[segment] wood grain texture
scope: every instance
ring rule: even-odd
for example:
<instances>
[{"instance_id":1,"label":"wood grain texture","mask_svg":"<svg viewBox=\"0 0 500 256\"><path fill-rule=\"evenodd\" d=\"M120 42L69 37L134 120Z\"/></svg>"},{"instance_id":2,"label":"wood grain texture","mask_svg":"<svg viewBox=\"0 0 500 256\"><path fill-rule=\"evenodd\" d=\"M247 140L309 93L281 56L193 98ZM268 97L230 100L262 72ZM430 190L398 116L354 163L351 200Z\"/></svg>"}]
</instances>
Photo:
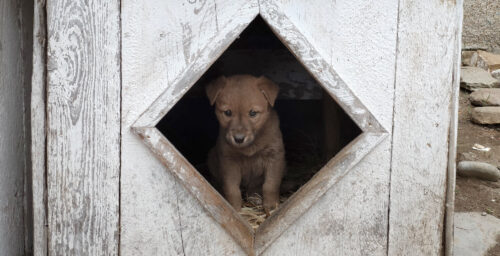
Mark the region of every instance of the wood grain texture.
<instances>
[{"instance_id":1,"label":"wood grain texture","mask_svg":"<svg viewBox=\"0 0 500 256\"><path fill-rule=\"evenodd\" d=\"M314 61L318 56L329 61L324 66L340 70L344 73L337 73L361 102L372 103L369 112L373 111L386 129L391 127L392 105L392 92L394 68L395 33L397 8L392 7L393 2L389 1L374 3L338 1L334 3L327 1L304 2L300 1L275 1L272 3L292 21L317 51L313 54L306 48L300 47L299 54L305 51L306 62L314 62L310 67L316 68ZM338 175L342 175L325 195L287 230L267 249L262 253L270 255L293 255L310 254L311 250L318 254L329 252L335 255L382 254L386 252L388 191L389 175L390 140L386 140L346 174L344 168L329 169L328 179ZM332 78L326 76L323 82L337 100L348 102L344 107L361 126L368 124L361 118L355 116L362 113L356 110L356 104L343 92L331 85ZM377 13L384 9L384 15L379 15L378 26L364 26L368 21L365 15ZM360 41L351 37L353 33L363 33L378 39ZM321 239L313 240L305 238L319 232L324 235ZM345 56L346 45L355 48L349 56ZM362 49L378 48L367 56ZM366 73L361 77L356 76L360 69ZM272 18L279 20L277 23L288 28L279 18ZM360 14L359 9L372 11ZM269 12L264 9L261 1L261 12ZM362 195L356 194L358 191L365 191ZM371 199L378 203L369 203ZM261 239L257 236L256 244ZM367 87L365 81L372 86ZM364 211L364 215L356 214ZM340 210L337 205L343 205ZM276 34L281 30L275 29ZM352 229L346 227L357 227Z\"/></svg>"},{"instance_id":2,"label":"wood grain texture","mask_svg":"<svg viewBox=\"0 0 500 256\"><path fill-rule=\"evenodd\" d=\"M462 52L461 50L462 46L462 31L463 9L463 0L456 1L457 6L456 15L457 36L455 38L455 52L454 63L455 67L453 70L453 85L451 99L451 116L449 133L448 158L446 189L445 228L444 234L445 238L445 248L444 255L449 256L453 256L454 240L454 209L455 194L456 172L456 164L458 125L459 94L460 88L460 76Z\"/></svg>"},{"instance_id":3,"label":"wood grain texture","mask_svg":"<svg viewBox=\"0 0 500 256\"><path fill-rule=\"evenodd\" d=\"M311 180L305 185L291 198L270 218L259 229L256 234L256 250L259 255L321 197L330 187L336 183L359 161L368 153L385 137L386 133L382 127L332 68L319 54L311 44L276 6L268 2L262 2L260 6L264 19L270 24L272 28L316 78L324 84L327 90L358 124L365 133L359 137L336 157ZM218 198L207 182L202 179L195 181L194 176L187 174L189 164L183 169L179 169L179 163L186 162L179 154L172 156L168 141L159 142L154 126L159 120L170 108L168 103L172 100L172 93L166 89L141 116L134 124L135 129L150 148L169 169L178 177L181 182L204 206L212 216L216 220L230 233L231 233L247 252L254 254L250 248L253 241L248 241L248 235L238 235L246 231L244 225L239 229L234 225L226 225L230 216L222 217L220 213L210 208L217 203L213 198ZM188 86L193 83L201 74L202 67L213 60L205 58L206 54L199 59L200 63L194 65L173 83L177 88L181 85ZM210 51L220 51L218 46L214 46ZM189 180L186 176L193 176Z\"/></svg>"},{"instance_id":4,"label":"wood grain texture","mask_svg":"<svg viewBox=\"0 0 500 256\"><path fill-rule=\"evenodd\" d=\"M392 117L397 16L397 1L392 0L378 1L295 1L274 1L287 16L307 38L319 53L347 84L353 93L373 114L385 129L390 131L392 126ZM390 136L366 156L329 190L302 216L272 244L264 251L264 255L387 255L387 234L391 145Z\"/></svg>"},{"instance_id":5,"label":"wood grain texture","mask_svg":"<svg viewBox=\"0 0 500 256\"><path fill-rule=\"evenodd\" d=\"M453 127L456 103L457 58L460 48L457 41L460 36L461 1L413 1L401 0L399 7L398 37L393 148L391 180L391 193L389 233L389 255L443 255L443 232L447 173L449 154L450 131Z\"/></svg>"},{"instance_id":6,"label":"wood grain texture","mask_svg":"<svg viewBox=\"0 0 500 256\"><path fill-rule=\"evenodd\" d=\"M330 95L361 129L366 132L385 132L378 121L372 115L352 92L349 87L325 59L321 58L320 54L294 23L292 23L280 6L273 1L261 0L260 5L261 15L266 21L274 32L284 43L287 47L297 58L297 59L326 90Z\"/></svg>"},{"instance_id":7,"label":"wood grain texture","mask_svg":"<svg viewBox=\"0 0 500 256\"><path fill-rule=\"evenodd\" d=\"M369 154L344 177L329 190L302 216L260 255L376 255L387 255L387 240L388 178L389 165L387 161L390 157L390 140L386 139L371 153Z\"/></svg>"},{"instance_id":8,"label":"wood grain texture","mask_svg":"<svg viewBox=\"0 0 500 256\"><path fill-rule=\"evenodd\" d=\"M120 251L122 255L240 255L246 254L230 235L215 221L192 195L179 183L177 179L156 157L131 129L132 125L149 106L165 93L166 105L159 104L159 109L171 107L184 93L197 78L224 50L220 45L229 44L258 13L257 1L186 1L167 1L151 0L145 1L127 0L122 2L122 39L123 87L121 204L121 236ZM180 81L185 74L193 76Z\"/></svg>"},{"instance_id":9,"label":"wood grain texture","mask_svg":"<svg viewBox=\"0 0 500 256\"><path fill-rule=\"evenodd\" d=\"M192 196L197 199L214 220L223 227L244 250L250 255L254 255L254 234L253 230L249 225L231 206L205 179L168 141L160 131L154 128L133 128L134 132L139 135L150 149L168 169L173 170L174 175Z\"/></svg>"},{"instance_id":10,"label":"wood grain texture","mask_svg":"<svg viewBox=\"0 0 500 256\"><path fill-rule=\"evenodd\" d=\"M444 188L436 192L437 187L428 174L424 177L402 171L418 167L416 159L409 165L405 165L410 155L418 155L421 165L430 170L445 170L447 161L449 110L450 88L429 88L433 81L442 82L446 65L434 58L432 63L443 69L438 72L420 64L431 73L417 85L439 96L431 99L421 98L410 72L423 69L415 65L410 66L413 55L403 55L400 44L398 61L402 62L404 74L395 74L395 58L398 9L397 2L389 0L375 3L342 1L273 1L261 1L260 10L270 21L276 18L272 10L266 9L266 4L279 4L279 9L298 27L293 29L307 36L311 45L318 46L318 52L301 51L303 44L296 44L295 50L305 63L322 71L333 65L335 71L315 77L334 91L332 96L344 103L343 107L367 130L366 112L357 107L363 101L374 119L382 121L380 128L391 130L394 106L399 113L394 118L395 126L394 143L398 148L393 148L390 139L385 140L347 175L337 182L324 196L315 198L318 202L288 229L280 231L281 225L262 234L271 236L274 231L283 235L267 239L258 235L263 243L275 242L264 246L257 252L272 255L305 254L331 252L342 255L383 255L434 252L425 248L439 245L435 239L443 230L435 230L427 239L406 248L398 246L409 241L399 241L399 231L413 238L430 233L432 225L419 226L412 221L428 220L438 226L443 224L434 216L437 205L444 207ZM201 60L211 60L210 56L193 54L202 51L206 42L214 39L210 35L222 27L221 16L215 15L222 5L216 2L192 1L175 5L152 1L145 4L129 1L125 4L124 35L124 100L126 104L122 121L125 156L121 164L128 169L123 173L122 202L123 229L122 252L130 254L146 253L183 254L219 254L242 253L229 242L220 227L215 226L199 205L149 153L140 140L130 134L130 126L140 117L134 125L138 127L152 127L175 103L202 72L204 66L195 63L197 56L205 56ZM429 22L422 16L418 20L403 19L398 25L403 34L418 31L412 26L404 26L414 22L418 26ZM421 47L407 49L419 52L418 60L424 60L420 52L443 53L435 49L429 51L418 37L405 37L407 45L419 43ZM424 136L431 136L438 142L445 137L444 146L440 144L431 150L418 146ZM427 204L417 201L425 208L413 215L405 209L414 203L407 200L426 198ZM437 44L439 50L443 50L451 30L442 29L441 34L431 36L432 41L442 37ZM455 7L450 3L435 3L439 8L433 14L441 21L445 19L441 14ZM344 94L335 87L341 76L354 96ZM423 118L443 120L444 125L434 130L424 122ZM407 134L414 119L425 128L415 134ZM404 221L410 223L407 227L418 226L420 234L412 235L411 230L402 230ZM389 189L392 203L397 211L389 217ZM278 17L274 26L290 26ZM326 63L316 62L318 54L330 61ZM280 36L286 42L294 39L293 34ZM419 155L410 149L424 150L425 154ZM152 110L140 116L152 102ZM391 159L395 166L391 177ZM390 190L390 178L396 181ZM432 161L425 162L425 156L432 157ZM419 3L408 7L421 8ZM314 239L319 233L323 235L321 239ZM163 21L166 12L170 20ZM412 195L403 189L418 193ZM162 221L162 227L153 221ZM185 74L195 74L187 79ZM415 142L407 148L407 142Z\"/></svg>"},{"instance_id":11,"label":"wood grain texture","mask_svg":"<svg viewBox=\"0 0 500 256\"><path fill-rule=\"evenodd\" d=\"M47 2L47 163L48 217L48 249L49 255L116 255L118 251L119 226L120 125L120 8L119 1L80 1L57 0Z\"/></svg>"},{"instance_id":12,"label":"wood grain texture","mask_svg":"<svg viewBox=\"0 0 500 256\"><path fill-rule=\"evenodd\" d=\"M247 6L232 11L239 15L238 19L233 21L228 25L218 28L213 37L209 38L210 42L206 44L193 56L191 61L187 63L184 69L173 79L172 83L141 116L134 124L135 127L153 127L161 120L172 107L203 74L210 66L229 46L238 36L243 30L253 19L257 14L256 9L256 5L251 5L251 1ZM208 6L211 11L208 15L213 15L216 19L218 25L219 14L214 11ZM184 46L192 44L191 38L184 38L183 43ZM227 9L232 5L225 4L219 6L220 11Z\"/></svg>"},{"instance_id":13,"label":"wood grain texture","mask_svg":"<svg viewBox=\"0 0 500 256\"><path fill-rule=\"evenodd\" d=\"M30 24L24 24L23 3L13 0L0 1L0 252L4 255L25 255L25 241L26 237L25 230L26 226L25 191L26 152L25 119L25 87L29 81L30 76L26 77L26 73L29 69L29 65L25 61L27 53L23 47L27 45L25 33Z\"/></svg>"},{"instance_id":14,"label":"wood grain texture","mask_svg":"<svg viewBox=\"0 0 500 256\"><path fill-rule=\"evenodd\" d=\"M47 217L46 210L47 202L46 179L46 135L45 131L46 109L46 31L45 0L36 0L34 5L33 40L33 69L31 82L31 161L33 206L33 255L38 256L43 256L47 255Z\"/></svg>"},{"instance_id":15,"label":"wood grain texture","mask_svg":"<svg viewBox=\"0 0 500 256\"><path fill-rule=\"evenodd\" d=\"M257 254L261 254L287 229L291 226L321 198L331 187L336 185L344 176L349 175L350 169L369 153L379 142L385 138L387 134L383 133L379 134L367 133L363 133L340 152L333 158L312 178L304 185L273 213L257 230L255 239ZM345 193L353 193L348 191Z\"/></svg>"},{"instance_id":16,"label":"wood grain texture","mask_svg":"<svg viewBox=\"0 0 500 256\"><path fill-rule=\"evenodd\" d=\"M20 1L20 18L22 42L22 47L20 52L23 62L23 80L22 80L24 91L24 114L24 150L25 153L24 158L25 162L24 175L24 220L25 246L24 253L27 255L33 255L33 210L32 206L33 199L32 186L31 182L32 178L31 166L32 166L30 150L31 140L31 110L30 106L31 90L32 65L33 59L33 17L34 5L33 1Z\"/></svg>"}]
</instances>

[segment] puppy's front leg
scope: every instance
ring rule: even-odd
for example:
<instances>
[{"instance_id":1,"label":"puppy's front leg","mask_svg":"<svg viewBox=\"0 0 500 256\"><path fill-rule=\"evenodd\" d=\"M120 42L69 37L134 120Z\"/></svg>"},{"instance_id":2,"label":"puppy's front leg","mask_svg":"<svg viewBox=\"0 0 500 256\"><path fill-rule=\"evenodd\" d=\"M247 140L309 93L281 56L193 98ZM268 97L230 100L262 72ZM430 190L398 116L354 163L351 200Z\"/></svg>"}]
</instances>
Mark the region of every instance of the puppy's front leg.
<instances>
[{"instance_id":1,"label":"puppy's front leg","mask_svg":"<svg viewBox=\"0 0 500 256\"><path fill-rule=\"evenodd\" d=\"M265 178L263 186L263 206L267 214L271 210L277 207L279 203L279 194L281 181L283 177L285 170L285 164L284 155L279 154L271 159L265 161L264 169L265 167Z\"/></svg>"},{"instance_id":2,"label":"puppy's front leg","mask_svg":"<svg viewBox=\"0 0 500 256\"><path fill-rule=\"evenodd\" d=\"M221 163L222 175L223 175L222 179L222 183L224 196L236 211L238 211L241 209L242 201L240 186L241 180L241 173L240 169L238 165L230 161L224 161Z\"/></svg>"}]
</instances>

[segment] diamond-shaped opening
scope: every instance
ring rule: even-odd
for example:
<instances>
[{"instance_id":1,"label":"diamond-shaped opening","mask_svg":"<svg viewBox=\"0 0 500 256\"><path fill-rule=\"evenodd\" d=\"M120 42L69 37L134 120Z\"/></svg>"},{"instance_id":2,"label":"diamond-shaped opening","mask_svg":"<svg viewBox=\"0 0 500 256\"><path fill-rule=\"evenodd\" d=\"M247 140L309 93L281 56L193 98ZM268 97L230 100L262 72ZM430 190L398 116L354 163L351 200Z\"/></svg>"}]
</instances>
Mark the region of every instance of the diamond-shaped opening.
<instances>
[{"instance_id":1,"label":"diamond-shaped opening","mask_svg":"<svg viewBox=\"0 0 500 256\"><path fill-rule=\"evenodd\" d=\"M206 162L208 152L215 144L218 133L218 122L206 96L204 88L209 82L222 75L248 74L256 76L264 75L280 86L280 92L274 107L278 113L286 152L287 172L281 184L280 202L284 202L317 172L337 153L361 133L359 128L298 61L274 34L262 18L257 17L193 86L178 102L156 126L177 149L210 183L214 179L210 176ZM255 228L267 217L263 209L258 196L245 194L245 188L241 188L244 201L242 215Z\"/></svg>"}]
</instances>

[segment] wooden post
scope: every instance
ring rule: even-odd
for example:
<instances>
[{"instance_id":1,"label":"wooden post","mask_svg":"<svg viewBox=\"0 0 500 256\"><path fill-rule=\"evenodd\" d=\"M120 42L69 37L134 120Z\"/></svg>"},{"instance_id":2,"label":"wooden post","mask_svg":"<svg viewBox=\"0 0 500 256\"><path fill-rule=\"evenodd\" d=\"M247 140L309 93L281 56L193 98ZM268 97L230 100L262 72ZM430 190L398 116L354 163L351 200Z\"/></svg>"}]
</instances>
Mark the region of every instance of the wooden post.
<instances>
[{"instance_id":1,"label":"wooden post","mask_svg":"<svg viewBox=\"0 0 500 256\"><path fill-rule=\"evenodd\" d=\"M34 5L33 40L33 63L31 99L31 146L32 166L31 170L32 176L31 185L32 183L33 205L33 252L35 256L47 256L47 217L46 210L47 202L46 179L46 132L45 128L46 112L46 38L45 0L37 0Z\"/></svg>"},{"instance_id":2,"label":"wooden post","mask_svg":"<svg viewBox=\"0 0 500 256\"><path fill-rule=\"evenodd\" d=\"M48 38L47 55L47 168L48 210L48 247L49 255L117 255L119 236L119 192L120 144L120 2L116 0L112 1L89 1L56 0L47 2L47 34Z\"/></svg>"},{"instance_id":3,"label":"wooden post","mask_svg":"<svg viewBox=\"0 0 500 256\"><path fill-rule=\"evenodd\" d=\"M444 253L443 242L446 189L450 184L446 178L454 180L454 175L448 176L449 159L453 160L454 156L449 153L456 137L456 111L458 75L461 28L462 0L433 1L429 0L418 1L400 0L399 12L398 37L393 139L390 204L389 255L438 255ZM448 221L451 217L452 212L448 216Z\"/></svg>"}]
</instances>

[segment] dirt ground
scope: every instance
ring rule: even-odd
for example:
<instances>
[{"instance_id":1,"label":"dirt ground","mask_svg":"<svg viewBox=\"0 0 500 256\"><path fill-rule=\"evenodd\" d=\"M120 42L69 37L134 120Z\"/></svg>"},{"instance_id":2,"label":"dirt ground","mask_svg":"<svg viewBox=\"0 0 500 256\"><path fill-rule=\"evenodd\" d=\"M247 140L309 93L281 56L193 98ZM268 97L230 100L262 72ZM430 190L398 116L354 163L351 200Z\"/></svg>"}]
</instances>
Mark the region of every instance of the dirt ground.
<instances>
[{"instance_id":1,"label":"dirt ground","mask_svg":"<svg viewBox=\"0 0 500 256\"><path fill-rule=\"evenodd\" d=\"M468 99L469 93L461 90L459 101L459 111L457 149L457 162L463 160L472 160L486 162L500 167L500 125L490 126L476 125L470 121L470 115L472 107ZM485 212L494 216L500 219L500 181L494 182L484 181L476 179L457 176L455 196L455 212ZM472 148L475 143L491 148L489 152L479 151ZM500 241L496 246L489 251L487 255L500 255Z\"/></svg>"}]
</instances>

